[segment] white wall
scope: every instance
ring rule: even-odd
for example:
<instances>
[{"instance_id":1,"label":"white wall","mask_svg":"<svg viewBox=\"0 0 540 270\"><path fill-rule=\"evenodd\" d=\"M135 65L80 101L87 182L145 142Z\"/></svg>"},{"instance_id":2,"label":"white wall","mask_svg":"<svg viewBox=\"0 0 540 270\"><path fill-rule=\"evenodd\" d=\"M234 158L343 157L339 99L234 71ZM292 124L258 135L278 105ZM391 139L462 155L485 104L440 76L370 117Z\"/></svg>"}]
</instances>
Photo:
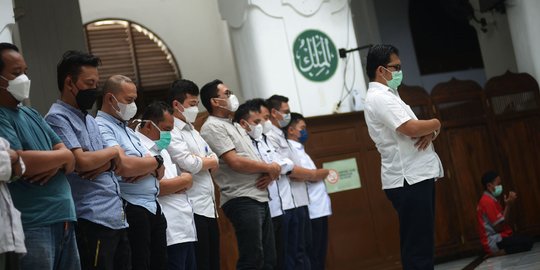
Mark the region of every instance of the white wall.
<instances>
[{"instance_id":1,"label":"white wall","mask_svg":"<svg viewBox=\"0 0 540 270\"><path fill-rule=\"evenodd\" d=\"M12 43L12 28L15 22L14 18L13 9L13 5L12 0L0 0L0 42L7 42Z\"/></svg>"},{"instance_id":2,"label":"white wall","mask_svg":"<svg viewBox=\"0 0 540 270\"><path fill-rule=\"evenodd\" d=\"M344 99L338 112L351 112L351 96L342 91L345 79L347 82L347 87L356 90L360 100L365 94L365 86L361 63L358 54L350 54L348 63L338 57L337 48L356 48L357 45L348 2L347 0L275 1L260 0L244 1L219 0L221 14L228 23L241 81L245 96L249 98L260 97L267 98L274 94L287 96L292 110L299 112L308 117L334 113L340 98ZM307 29L316 29L326 34L336 47L336 51L328 53L330 59L336 59L338 64L335 73L325 81L312 81L303 76L296 67L296 56L293 50L293 45L297 37ZM309 61L311 67L319 65L317 61Z\"/></svg>"},{"instance_id":3,"label":"white wall","mask_svg":"<svg viewBox=\"0 0 540 270\"><path fill-rule=\"evenodd\" d=\"M475 8L475 14L478 19L484 18L488 24L484 28L488 30L484 33L481 29L481 25L479 23L471 21L470 23L476 30L482 55L486 77L489 78L503 74L507 71L517 72L517 66L507 16L508 15L493 11L482 13L479 12L479 0L470 0L471 5Z\"/></svg>"},{"instance_id":4,"label":"white wall","mask_svg":"<svg viewBox=\"0 0 540 270\"><path fill-rule=\"evenodd\" d=\"M175 57L183 78L192 80L201 87L206 83L217 78L223 80L237 95L239 88L238 78L230 44L229 36L226 24L221 19L217 6L217 0L192 1L186 0L79 0L83 24L102 19L120 19L129 20L141 25L159 36Z\"/></svg>"},{"instance_id":5,"label":"white wall","mask_svg":"<svg viewBox=\"0 0 540 270\"><path fill-rule=\"evenodd\" d=\"M526 72L530 74L538 81L540 80L540 53L538 48L540 47L540 29L538 21L538 15L540 12L540 1L522 0L509 0L506 5L512 40L515 51L516 59L519 72Z\"/></svg>"}]
</instances>

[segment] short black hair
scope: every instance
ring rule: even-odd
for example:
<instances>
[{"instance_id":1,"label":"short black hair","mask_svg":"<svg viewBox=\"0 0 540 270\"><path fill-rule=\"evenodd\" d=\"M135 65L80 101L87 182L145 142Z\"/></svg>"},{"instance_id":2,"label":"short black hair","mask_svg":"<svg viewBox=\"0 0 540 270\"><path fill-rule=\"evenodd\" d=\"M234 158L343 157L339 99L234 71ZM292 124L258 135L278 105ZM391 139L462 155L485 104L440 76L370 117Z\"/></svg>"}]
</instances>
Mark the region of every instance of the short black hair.
<instances>
[{"instance_id":1,"label":"short black hair","mask_svg":"<svg viewBox=\"0 0 540 270\"><path fill-rule=\"evenodd\" d=\"M214 80L206 84L202 87L200 91L200 95L201 101L203 105L210 114L212 113L212 109L211 100L213 98L217 98L218 96L218 85L223 83L221 80L217 79Z\"/></svg>"},{"instance_id":2,"label":"short black hair","mask_svg":"<svg viewBox=\"0 0 540 270\"><path fill-rule=\"evenodd\" d=\"M233 122L239 123L241 119L247 120L249 117L251 112L255 112L260 113L260 106L257 100L255 99L251 99L240 105L236 111L235 111L233 119Z\"/></svg>"},{"instance_id":3,"label":"short black hair","mask_svg":"<svg viewBox=\"0 0 540 270\"><path fill-rule=\"evenodd\" d=\"M380 66L386 67L386 66L390 61L390 57L393 53L399 56L399 52L397 48L392 45L386 44L379 44L371 47L369 50L367 57L366 72L370 81L374 81L376 74L376 69Z\"/></svg>"},{"instance_id":4,"label":"short black hair","mask_svg":"<svg viewBox=\"0 0 540 270\"><path fill-rule=\"evenodd\" d=\"M269 110L274 109L279 110L281 107L282 103L286 103L290 100L286 97L281 95L273 95L265 101L269 107Z\"/></svg>"},{"instance_id":5,"label":"short black hair","mask_svg":"<svg viewBox=\"0 0 540 270\"><path fill-rule=\"evenodd\" d=\"M299 122L303 120L305 123L305 119L303 115L299 113L293 112L291 114L291 119L288 125L282 128L283 131L286 137L287 137L289 127L296 125Z\"/></svg>"},{"instance_id":6,"label":"short black hair","mask_svg":"<svg viewBox=\"0 0 540 270\"><path fill-rule=\"evenodd\" d=\"M5 66L5 64L3 60L3 52L6 50L12 50L18 52L19 52L19 50L17 46L13 44L4 42L3 42L1 43L0 44L0 73L4 71L3 70Z\"/></svg>"},{"instance_id":7,"label":"short black hair","mask_svg":"<svg viewBox=\"0 0 540 270\"><path fill-rule=\"evenodd\" d=\"M69 76L71 76L74 83L78 80L78 76L80 75L82 66L88 66L97 67L102 64L100 58L94 55L87 53L73 50L65 51L57 65L57 82L59 91L63 91L64 83L65 79Z\"/></svg>"},{"instance_id":8,"label":"short black hair","mask_svg":"<svg viewBox=\"0 0 540 270\"><path fill-rule=\"evenodd\" d=\"M178 79L180 80L175 80L171 85L169 89L168 98L168 104L171 105L174 100L178 101L182 104L184 102L187 96L187 94L189 94L193 96L198 96L199 94L199 88L193 81L185 79Z\"/></svg>"},{"instance_id":9,"label":"short black hair","mask_svg":"<svg viewBox=\"0 0 540 270\"><path fill-rule=\"evenodd\" d=\"M264 107L270 111L271 109L270 105L263 99L261 98L256 98L251 100L256 107L260 109L262 107Z\"/></svg>"},{"instance_id":10,"label":"short black hair","mask_svg":"<svg viewBox=\"0 0 540 270\"><path fill-rule=\"evenodd\" d=\"M175 113L174 112L171 106L170 106L166 103L162 101L154 101L148 105L145 109L143 114L141 118L141 120L149 120L153 122L157 125L160 122L164 120L164 113L167 112L171 114Z\"/></svg>"},{"instance_id":11,"label":"short black hair","mask_svg":"<svg viewBox=\"0 0 540 270\"><path fill-rule=\"evenodd\" d=\"M487 188L487 184L492 183L496 180L495 179L500 175L497 172L493 171L489 171L483 174L481 181L484 188L485 189Z\"/></svg>"}]
</instances>

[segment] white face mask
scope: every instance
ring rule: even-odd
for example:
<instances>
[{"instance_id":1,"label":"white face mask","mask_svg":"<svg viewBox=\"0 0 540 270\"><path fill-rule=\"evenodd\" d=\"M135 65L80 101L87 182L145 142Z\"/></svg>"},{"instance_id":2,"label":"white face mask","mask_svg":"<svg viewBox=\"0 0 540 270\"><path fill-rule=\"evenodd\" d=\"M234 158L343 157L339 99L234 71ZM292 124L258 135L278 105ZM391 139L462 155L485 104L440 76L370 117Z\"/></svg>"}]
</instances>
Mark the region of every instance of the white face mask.
<instances>
[{"instance_id":1,"label":"white face mask","mask_svg":"<svg viewBox=\"0 0 540 270\"><path fill-rule=\"evenodd\" d=\"M251 130L247 132L250 136L252 138L256 140L260 139L263 133L263 127L261 124L253 125L252 125L248 123L250 129Z\"/></svg>"},{"instance_id":2,"label":"white face mask","mask_svg":"<svg viewBox=\"0 0 540 270\"><path fill-rule=\"evenodd\" d=\"M21 75L12 80L7 80L5 77L1 76L0 77L8 82L8 86L6 89L17 101L21 102L25 99L29 98L30 90L30 86L31 82L28 77L24 74Z\"/></svg>"},{"instance_id":3,"label":"white face mask","mask_svg":"<svg viewBox=\"0 0 540 270\"><path fill-rule=\"evenodd\" d=\"M266 134L270 132L273 126L272 122L270 120L266 120L263 124L263 133Z\"/></svg>"},{"instance_id":4,"label":"white face mask","mask_svg":"<svg viewBox=\"0 0 540 270\"><path fill-rule=\"evenodd\" d=\"M283 128L285 127L290 123L291 119L291 114L289 113L286 114L279 112L282 116L283 118L282 120L278 120L280 127Z\"/></svg>"},{"instance_id":5,"label":"white face mask","mask_svg":"<svg viewBox=\"0 0 540 270\"><path fill-rule=\"evenodd\" d=\"M184 109L184 111L180 113L185 117L186 122L190 123L194 123L199 112L199 110L197 106L193 106L188 108L186 108L181 105Z\"/></svg>"},{"instance_id":6,"label":"white face mask","mask_svg":"<svg viewBox=\"0 0 540 270\"><path fill-rule=\"evenodd\" d=\"M129 104L120 103L113 94L112 97L116 100L119 110L115 110L118 115L122 120L127 121L134 117L137 111L137 107L135 102L133 102Z\"/></svg>"},{"instance_id":7,"label":"white face mask","mask_svg":"<svg viewBox=\"0 0 540 270\"><path fill-rule=\"evenodd\" d=\"M232 112L234 112L238 109L239 105L239 102L237 97L233 94L234 95L230 95L228 99L217 98L215 99L225 100L227 101L227 105L226 107L220 106L221 107L228 110Z\"/></svg>"}]
</instances>

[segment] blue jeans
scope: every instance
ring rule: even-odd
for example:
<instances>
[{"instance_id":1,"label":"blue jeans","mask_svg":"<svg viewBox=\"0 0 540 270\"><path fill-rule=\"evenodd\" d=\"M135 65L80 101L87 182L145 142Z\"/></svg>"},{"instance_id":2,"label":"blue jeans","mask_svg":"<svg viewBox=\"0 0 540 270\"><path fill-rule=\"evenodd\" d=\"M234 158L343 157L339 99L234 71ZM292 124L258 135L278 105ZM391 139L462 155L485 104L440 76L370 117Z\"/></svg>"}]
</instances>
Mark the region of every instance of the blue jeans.
<instances>
[{"instance_id":1,"label":"blue jeans","mask_svg":"<svg viewBox=\"0 0 540 270\"><path fill-rule=\"evenodd\" d=\"M25 243L27 250L27 254L21 258L21 270L62 270L66 269L73 270L79 270L81 269L74 228L74 222L58 222L50 225L30 228L23 228L25 235Z\"/></svg>"},{"instance_id":2,"label":"blue jeans","mask_svg":"<svg viewBox=\"0 0 540 270\"><path fill-rule=\"evenodd\" d=\"M236 268L239 270L244 269L275 269L276 263L276 256L273 227L267 202L259 202L250 198L244 197L229 200L222 208L234 227L238 244L239 256Z\"/></svg>"}]
</instances>

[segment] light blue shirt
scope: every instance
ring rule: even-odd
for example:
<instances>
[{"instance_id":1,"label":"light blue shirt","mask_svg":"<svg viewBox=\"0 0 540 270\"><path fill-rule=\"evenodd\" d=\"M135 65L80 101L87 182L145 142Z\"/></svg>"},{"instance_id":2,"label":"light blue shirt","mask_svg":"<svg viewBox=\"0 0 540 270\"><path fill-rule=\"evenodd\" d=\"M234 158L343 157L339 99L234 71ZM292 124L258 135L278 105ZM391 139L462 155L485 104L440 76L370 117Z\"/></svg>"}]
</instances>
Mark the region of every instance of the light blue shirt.
<instances>
[{"instance_id":1,"label":"light blue shirt","mask_svg":"<svg viewBox=\"0 0 540 270\"><path fill-rule=\"evenodd\" d=\"M120 120L102 111L98 111L96 118L105 147L119 146L124 150L126 155L131 156L143 157L150 155L149 151L143 146L133 130L126 126L126 122ZM157 207L157 197L159 193L159 182L154 176L149 175L141 179L131 183L124 182L121 177L117 176L120 185L121 195L123 199L132 204L143 207L152 213L156 215Z\"/></svg>"},{"instance_id":2,"label":"light blue shirt","mask_svg":"<svg viewBox=\"0 0 540 270\"><path fill-rule=\"evenodd\" d=\"M99 175L93 180L82 179L77 173L72 173L66 176L71 186L72 195L75 203L77 218L81 218L107 227L113 229L122 229L128 226L124 213L122 203L119 184L116 177L113 172L108 171ZM104 149L103 143L98 126L97 122L91 115L85 114L81 111L62 101L60 99L52 105L45 119L52 129L61 139L68 149L72 150L80 147L84 151L98 151Z\"/></svg>"}]
</instances>

